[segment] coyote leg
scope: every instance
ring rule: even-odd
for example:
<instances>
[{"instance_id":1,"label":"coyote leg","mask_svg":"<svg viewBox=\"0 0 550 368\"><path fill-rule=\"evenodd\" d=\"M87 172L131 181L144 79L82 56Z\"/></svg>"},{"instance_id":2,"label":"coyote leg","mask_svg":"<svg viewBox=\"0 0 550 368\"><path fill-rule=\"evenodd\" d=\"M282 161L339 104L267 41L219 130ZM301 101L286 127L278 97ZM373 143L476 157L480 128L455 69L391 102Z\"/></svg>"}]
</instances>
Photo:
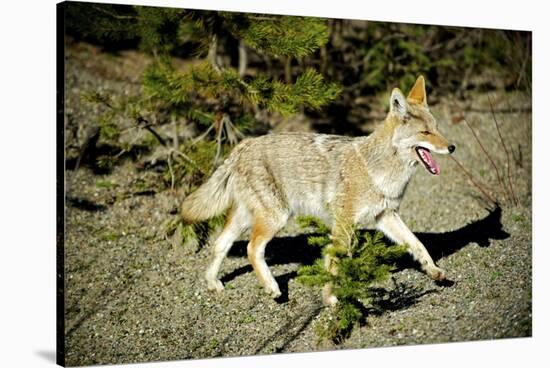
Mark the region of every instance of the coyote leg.
<instances>
[{"instance_id":1,"label":"coyote leg","mask_svg":"<svg viewBox=\"0 0 550 368\"><path fill-rule=\"evenodd\" d=\"M332 283L327 283L323 286L322 293L322 298L323 304L328 306L332 306L336 305L338 301L337 297L333 294ZM324 263L325 267L328 271L334 275L336 275L337 271L336 258L326 252L324 258ZM327 246L327 251L334 247L332 243Z\"/></svg>"},{"instance_id":2,"label":"coyote leg","mask_svg":"<svg viewBox=\"0 0 550 368\"><path fill-rule=\"evenodd\" d=\"M281 293L278 284L271 273L265 261L264 257L266 245L274 236L278 232L282 226L278 226L272 221L268 221L256 219L252 228L251 239L247 247L248 258L252 266L261 285L265 288L266 292L274 298L280 297Z\"/></svg>"},{"instance_id":3,"label":"coyote leg","mask_svg":"<svg viewBox=\"0 0 550 368\"><path fill-rule=\"evenodd\" d=\"M216 240L215 243L213 255L213 259L205 274L205 278L207 282L207 286L209 290L221 291L225 288L222 283L218 278L219 269L223 261L234 242L248 226L246 213L241 210L235 210L231 209L228 214L226 223L222 232Z\"/></svg>"},{"instance_id":4,"label":"coyote leg","mask_svg":"<svg viewBox=\"0 0 550 368\"><path fill-rule=\"evenodd\" d=\"M409 253L420 263L422 269L434 280L441 281L445 279L445 272L441 268L437 267L425 247L418 239L408 228L395 211L387 211L380 215L378 219L377 227L391 239L396 242L402 244L407 244Z\"/></svg>"},{"instance_id":5,"label":"coyote leg","mask_svg":"<svg viewBox=\"0 0 550 368\"><path fill-rule=\"evenodd\" d=\"M327 245L327 250L324 257L324 261L325 267L331 274L336 275L337 273L337 258L330 254L332 250L337 249L342 252L346 252L350 250L353 234L353 223L349 220L345 220L340 216L335 222L332 231L332 244ZM322 292L322 299L324 304L330 306L334 306L338 301L337 297L333 294L331 282L324 285Z\"/></svg>"}]
</instances>

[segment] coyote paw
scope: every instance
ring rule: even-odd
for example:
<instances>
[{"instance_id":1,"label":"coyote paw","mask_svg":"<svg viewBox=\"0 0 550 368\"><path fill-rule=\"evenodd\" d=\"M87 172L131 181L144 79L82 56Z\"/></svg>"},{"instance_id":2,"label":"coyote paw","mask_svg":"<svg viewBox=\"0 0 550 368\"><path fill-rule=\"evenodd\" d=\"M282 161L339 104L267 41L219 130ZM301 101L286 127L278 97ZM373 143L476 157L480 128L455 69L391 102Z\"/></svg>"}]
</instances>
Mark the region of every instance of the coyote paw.
<instances>
[{"instance_id":1,"label":"coyote paw","mask_svg":"<svg viewBox=\"0 0 550 368\"><path fill-rule=\"evenodd\" d=\"M442 269L438 267L434 266L435 267L428 268L426 272L427 272L428 276L434 280L439 281L444 281L446 278L445 271Z\"/></svg>"},{"instance_id":2,"label":"coyote paw","mask_svg":"<svg viewBox=\"0 0 550 368\"><path fill-rule=\"evenodd\" d=\"M265 288L266 292L274 299L275 299L279 298L282 294L277 284L276 283L272 285L269 285L271 286Z\"/></svg>"},{"instance_id":3,"label":"coyote paw","mask_svg":"<svg viewBox=\"0 0 550 368\"><path fill-rule=\"evenodd\" d=\"M219 280L215 279L217 280L207 280L207 284L208 290L219 292L223 291L224 289L223 283Z\"/></svg>"},{"instance_id":4,"label":"coyote paw","mask_svg":"<svg viewBox=\"0 0 550 368\"><path fill-rule=\"evenodd\" d=\"M282 294L280 290L274 290L276 291L272 291L269 293L272 298L275 299L279 298Z\"/></svg>"},{"instance_id":5,"label":"coyote paw","mask_svg":"<svg viewBox=\"0 0 550 368\"><path fill-rule=\"evenodd\" d=\"M323 287L322 294L322 300L324 305L327 306L333 307L334 306L338 303L338 300L336 296L332 293L332 289L331 285L327 284Z\"/></svg>"},{"instance_id":6,"label":"coyote paw","mask_svg":"<svg viewBox=\"0 0 550 368\"><path fill-rule=\"evenodd\" d=\"M337 297L333 295L330 295L323 298L323 304L330 307L334 307L338 302L338 301Z\"/></svg>"}]
</instances>

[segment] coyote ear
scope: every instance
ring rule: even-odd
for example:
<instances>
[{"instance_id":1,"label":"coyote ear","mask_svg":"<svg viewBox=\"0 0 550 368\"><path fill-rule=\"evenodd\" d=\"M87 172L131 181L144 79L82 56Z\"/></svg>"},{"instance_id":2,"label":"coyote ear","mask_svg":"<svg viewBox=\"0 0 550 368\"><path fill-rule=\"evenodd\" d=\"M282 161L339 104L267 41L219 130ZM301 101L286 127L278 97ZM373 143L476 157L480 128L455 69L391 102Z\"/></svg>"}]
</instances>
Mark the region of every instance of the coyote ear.
<instances>
[{"instance_id":1,"label":"coyote ear","mask_svg":"<svg viewBox=\"0 0 550 368\"><path fill-rule=\"evenodd\" d=\"M414 85L410 91L408 97L407 96L408 99L422 104L427 107L427 102L424 77L422 75L417 78L417 79Z\"/></svg>"},{"instance_id":2,"label":"coyote ear","mask_svg":"<svg viewBox=\"0 0 550 368\"><path fill-rule=\"evenodd\" d=\"M398 88L394 88L392 91L390 99L390 112L395 112L398 116L403 117L407 114L408 106L407 102L403 94Z\"/></svg>"}]
</instances>

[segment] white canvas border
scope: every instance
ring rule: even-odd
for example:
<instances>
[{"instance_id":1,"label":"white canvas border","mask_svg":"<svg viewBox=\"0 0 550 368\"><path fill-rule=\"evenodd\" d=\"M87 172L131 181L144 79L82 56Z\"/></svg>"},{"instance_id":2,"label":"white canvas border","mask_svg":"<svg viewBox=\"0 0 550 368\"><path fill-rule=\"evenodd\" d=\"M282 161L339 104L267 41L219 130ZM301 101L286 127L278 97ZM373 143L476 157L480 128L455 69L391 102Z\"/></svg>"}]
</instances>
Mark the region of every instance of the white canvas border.
<instances>
[{"instance_id":1,"label":"white canvas border","mask_svg":"<svg viewBox=\"0 0 550 368\"><path fill-rule=\"evenodd\" d=\"M2 233L0 243L2 247L2 298L0 318L1 349L0 362L3 367L45 367L54 365L55 335L55 106L55 0L3 2L0 14L2 45L2 79L0 83L2 94L2 173L1 188ZM307 353L125 365L123 367L230 367L333 366L355 364L363 366L386 365L424 366L433 364L448 367L479 366L484 365L506 367L543 365L545 348L549 340L547 312L549 305L544 281L548 279L548 233L543 230L547 221L543 211L550 197L544 192L549 186L544 137L548 136L549 113L546 107L549 94L544 86L550 79L546 66L550 64L548 47L544 45L549 38L546 5L540 1L525 1L519 2L464 0L459 2L394 0L379 2L340 0L336 2L281 0L274 2L227 0L152 0L146 1L111 1L132 4L260 12L417 23L530 30L534 31L533 103L534 197L533 209L534 229L533 260L534 272L533 315L533 338L344 351L320 353Z\"/></svg>"}]
</instances>

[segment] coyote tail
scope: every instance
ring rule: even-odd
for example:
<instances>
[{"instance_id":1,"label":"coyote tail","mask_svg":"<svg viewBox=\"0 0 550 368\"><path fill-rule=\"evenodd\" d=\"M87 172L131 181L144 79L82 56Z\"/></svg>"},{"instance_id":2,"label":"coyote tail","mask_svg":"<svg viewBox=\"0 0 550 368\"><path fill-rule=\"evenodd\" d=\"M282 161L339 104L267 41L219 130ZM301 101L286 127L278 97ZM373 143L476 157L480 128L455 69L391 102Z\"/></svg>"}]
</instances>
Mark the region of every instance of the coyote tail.
<instances>
[{"instance_id":1,"label":"coyote tail","mask_svg":"<svg viewBox=\"0 0 550 368\"><path fill-rule=\"evenodd\" d=\"M232 162L226 162L216 169L212 176L195 191L185 198L181 206L181 215L185 223L200 222L220 214L230 206L232 201L232 190L231 186L232 178L231 166Z\"/></svg>"}]
</instances>

